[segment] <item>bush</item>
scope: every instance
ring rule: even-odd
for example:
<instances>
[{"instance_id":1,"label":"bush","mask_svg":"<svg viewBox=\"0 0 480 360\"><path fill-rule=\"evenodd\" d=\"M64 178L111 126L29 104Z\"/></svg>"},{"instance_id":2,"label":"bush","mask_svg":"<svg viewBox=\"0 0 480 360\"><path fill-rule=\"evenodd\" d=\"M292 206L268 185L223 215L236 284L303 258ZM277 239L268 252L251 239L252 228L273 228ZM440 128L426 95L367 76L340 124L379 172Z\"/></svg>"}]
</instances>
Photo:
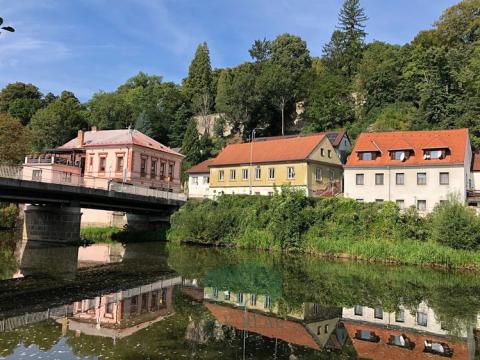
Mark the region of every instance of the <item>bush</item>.
<instances>
[{"instance_id":1,"label":"bush","mask_svg":"<svg viewBox=\"0 0 480 360\"><path fill-rule=\"evenodd\" d=\"M14 204L7 204L9 205L5 205L0 208L0 228L13 229L15 226L18 219L19 214L19 210L17 206Z\"/></svg>"},{"instance_id":2,"label":"bush","mask_svg":"<svg viewBox=\"0 0 480 360\"><path fill-rule=\"evenodd\" d=\"M456 198L452 197L447 201L437 206L429 217L429 222L431 229L431 240L437 243L449 246L456 249L464 249L469 250L478 249L480 245L480 221L474 210L467 207Z\"/></svg>"}]
</instances>

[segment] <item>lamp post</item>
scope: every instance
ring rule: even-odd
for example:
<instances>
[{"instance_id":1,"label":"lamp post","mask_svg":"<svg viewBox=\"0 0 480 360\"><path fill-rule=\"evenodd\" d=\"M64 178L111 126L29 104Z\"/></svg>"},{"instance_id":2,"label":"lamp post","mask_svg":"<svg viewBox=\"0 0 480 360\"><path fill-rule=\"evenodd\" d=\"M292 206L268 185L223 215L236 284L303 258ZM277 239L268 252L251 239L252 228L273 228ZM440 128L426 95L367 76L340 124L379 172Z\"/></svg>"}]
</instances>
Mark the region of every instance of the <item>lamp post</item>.
<instances>
[{"instance_id":1,"label":"lamp post","mask_svg":"<svg viewBox=\"0 0 480 360\"><path fill-rule=\"evenodd\" d=\"M253 144L257 128L254 128L252 131L251 136L250 155L250 167L249 172L252 172L253 153ZM250 173L249 176L249 195L252 195L252 173Z\"/></svg>"}]
</instances>

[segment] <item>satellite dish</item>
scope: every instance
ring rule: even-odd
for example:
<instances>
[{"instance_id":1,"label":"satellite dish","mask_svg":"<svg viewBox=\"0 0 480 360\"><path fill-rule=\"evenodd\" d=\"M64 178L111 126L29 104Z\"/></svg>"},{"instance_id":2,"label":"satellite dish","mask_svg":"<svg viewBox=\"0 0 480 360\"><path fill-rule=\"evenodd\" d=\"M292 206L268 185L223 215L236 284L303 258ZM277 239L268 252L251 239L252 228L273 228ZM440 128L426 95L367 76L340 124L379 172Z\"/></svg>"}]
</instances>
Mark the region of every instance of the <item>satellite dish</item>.
<instances>
[{"instance_id":1,"label":"satellite dish","mask_svg":"<svg viewBox=\"0 0 480 360\"><path fill-rule=\"evenodd\" d=\"M402 152L400 156L400 161L403 161L401 162L405 161L406 157L404 152Z\"/></svg>"}]
</instances>

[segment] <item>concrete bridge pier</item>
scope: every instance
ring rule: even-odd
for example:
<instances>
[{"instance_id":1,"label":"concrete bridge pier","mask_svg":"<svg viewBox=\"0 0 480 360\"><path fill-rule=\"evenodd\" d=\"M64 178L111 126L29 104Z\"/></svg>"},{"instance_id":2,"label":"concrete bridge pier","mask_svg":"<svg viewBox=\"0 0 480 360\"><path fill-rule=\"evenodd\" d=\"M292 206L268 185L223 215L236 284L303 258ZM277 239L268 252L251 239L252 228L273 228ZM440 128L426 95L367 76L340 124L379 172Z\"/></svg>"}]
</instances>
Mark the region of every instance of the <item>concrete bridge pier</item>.
<instances>
[{"instance_id":1,"label":"concrete bridge pier","mask_svg":"<svg viewBox=\"0 0 480 360\"><path fill-rule=\"evenodd\" d=\"M79 206L26 205L24 213L23 241L38 241L64 243L80 242L80 230L81 212Z\"/></svg>"}]
</instances>

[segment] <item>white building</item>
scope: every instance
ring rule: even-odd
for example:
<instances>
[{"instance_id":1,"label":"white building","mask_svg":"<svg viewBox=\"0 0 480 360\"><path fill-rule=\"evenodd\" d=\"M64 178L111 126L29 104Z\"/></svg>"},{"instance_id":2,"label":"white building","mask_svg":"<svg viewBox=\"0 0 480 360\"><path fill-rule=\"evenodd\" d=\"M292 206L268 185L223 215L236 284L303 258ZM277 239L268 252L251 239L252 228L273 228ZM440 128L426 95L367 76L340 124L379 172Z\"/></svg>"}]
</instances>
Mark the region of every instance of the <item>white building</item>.
<instances>
[{"instance_id":1,"label":"white building","mask_svg":"<svg viewBox=\"0 0 480 360\"><path fill-rule=\"evenodd\" d=\"M187 170L188 176L188 198L207 198L211 197L210 188L210 173L209 164L212 163L213 159L208 159L198 164Z\"/></svg>"},{"instance_id":2,"label":"white building","mask_svg":"<svg viewBox=\"0 0 480 360\"><path fill-rule=\"evenodd\" d=\"M362 133L357 140L354 148L346 163L344 171L344 190L345 196L359 201L372 202L394 201L402 208L416 206L420 212L430 212L439 202L447 200L450 194L458 196L461 201L466 201L471 179L470 173L472 156L468 129L459 129L455 130L423 131L403 131L371 133Z\"/></svg>"}]
</instances>

